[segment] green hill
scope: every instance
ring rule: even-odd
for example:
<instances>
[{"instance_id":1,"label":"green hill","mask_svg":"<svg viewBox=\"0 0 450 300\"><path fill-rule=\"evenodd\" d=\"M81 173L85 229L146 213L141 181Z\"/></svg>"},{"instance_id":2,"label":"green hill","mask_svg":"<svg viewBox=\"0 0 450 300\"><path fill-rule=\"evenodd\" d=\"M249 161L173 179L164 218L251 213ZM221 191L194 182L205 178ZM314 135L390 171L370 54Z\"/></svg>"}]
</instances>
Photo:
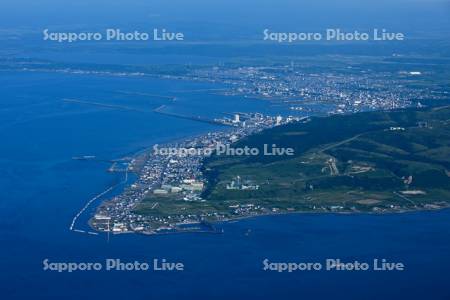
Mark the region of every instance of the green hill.
<instances>
[{"instance_id":1,"label":"green hill","mask_svg":"<svg viewBox=\"0 0 450 300\"><path fill-rule=\"evenodd\" d=\"M316 118L306 123L294 123L264 131L240 141L234 147L254 147L262 149L264 144L293 148L295 152L295 156L255 156L239 157L213 156L205 162L205 173L209 181L207 188L203 196L213 206L223 208L238 205L252 204L274 211L307 211L312 210L337 211L386 211L446 207L450 201L450 107L426 109L413 109L385 112L372 112ZM225 188L237 177L260 188L246 190Z\"/></svg>"}]
</instances>

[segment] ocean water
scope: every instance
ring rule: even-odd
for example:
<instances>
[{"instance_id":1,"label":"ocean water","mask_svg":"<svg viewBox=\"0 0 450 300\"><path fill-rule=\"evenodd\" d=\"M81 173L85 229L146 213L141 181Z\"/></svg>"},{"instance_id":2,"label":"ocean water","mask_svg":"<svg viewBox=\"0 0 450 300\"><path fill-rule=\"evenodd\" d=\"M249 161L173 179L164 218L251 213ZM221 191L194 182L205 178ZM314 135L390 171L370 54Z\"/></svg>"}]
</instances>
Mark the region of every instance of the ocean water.
<instances>
[{"instance_id":1,"label":"ocean water","mask_svg":"<svg viewBox=\"0 0 450 300\"><path fill-rule=\"evenodd\" d=\"M110 165L106 162L73 160L72 156L93 155L105 161L129 155L154 144L219 129L213 125L155 114L151 110L164 104L170 112L208 116L221 116L224 112L245 111L277 112L284 109L262 101L214 95L203 90L222 87L216 84L143 78L111 77L50 73L14 72L0 72L0 249L0 299L9 299L215 299L427 299L450 299L448 280L450 262L450 211L418 212L395 215L365 215L297 214L259 217L218 225L224 229L224 234L176 234L156 236L129 235L112 235L108 243L106 235L87 235L69 231L70 221L89 199L123 179L123 175L105 172ZM407 269L402 272L303 272L283 273L264 271L262 261L266 258L274 262L322 262L328 258L339 258L344 261L370 262L376 257L404 263ZM184 263L184 272L95 271L60 273L43 270L43 259L53 262L102 262L107 258L118 258L125 262L142 261L150 262L155 258ZM118 108L67 102L63 99L72 99L123 106ZM175 101L155 96L143 96L136 93L177 97ZM78 221L83 227L93 207Z\"/></svg>"}]
</instances>

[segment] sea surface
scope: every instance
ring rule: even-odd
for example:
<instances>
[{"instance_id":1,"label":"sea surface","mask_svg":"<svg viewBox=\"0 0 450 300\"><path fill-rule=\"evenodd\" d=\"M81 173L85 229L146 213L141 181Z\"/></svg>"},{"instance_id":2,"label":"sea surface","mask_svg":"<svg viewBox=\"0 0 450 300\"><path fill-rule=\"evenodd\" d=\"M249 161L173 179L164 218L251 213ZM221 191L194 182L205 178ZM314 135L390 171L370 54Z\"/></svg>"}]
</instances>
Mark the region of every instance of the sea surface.
<instances>
[{"instance_id":1,"label":"sea surface","mask_svg":"<svg viewBox=\"0 0 450 300\"><path fill-rule=\"evenodd\" d=\"M268 102L214 94L207 90L224 88L217 84L138 77L99 76L76 74L0 71L0 299L342 299L450 299L448 280L450 273L450 210L383 215L296 214L258 217L222 224L224 234L205 234L195 233L148 236L131 234L121 235L90 235L70 231L69 226L73 217L90 199L123 179L123 174L106 172L110 165L107 161L131 155L154 144L221 129L217 126L156 114L151 110L164 104L167 111L181 114L214 117L237 111L288 114L287 109ZM342 271L276 272L263 270L263 259L275 262L323 262L329 258L338 258L346 262L370 262L375 258L404 263L406 270L401 272ZM108 258L117 258L125 262L151 262L154 258L183 263L186 270L179 272L127 271L86 271L63 273L43 271L43 259L52 262L102 262ZM87 218L94 212L96 201L78 221L77 226L86 227ZM63 99L72 99L118 106L114 107L68 102ZM85 161L73 160L72 156L93 155L99 160ZM119 188L99 200L103 200L119 192ZM174 100L158 96L173 96Z\"/></svg>"}]
</instances>

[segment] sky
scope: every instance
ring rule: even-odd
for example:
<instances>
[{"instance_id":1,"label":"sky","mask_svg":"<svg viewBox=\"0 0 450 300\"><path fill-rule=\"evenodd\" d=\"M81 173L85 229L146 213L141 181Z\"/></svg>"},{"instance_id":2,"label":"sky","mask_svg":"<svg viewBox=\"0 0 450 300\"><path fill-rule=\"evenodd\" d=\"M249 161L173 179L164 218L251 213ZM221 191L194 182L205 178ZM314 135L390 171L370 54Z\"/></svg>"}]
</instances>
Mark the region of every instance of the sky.
<instances>
[{"instance_id":1,"label":"sky","mask_svg":"<svg viewBox=\"0 0 450 300\"><path fill-rule=\"evenodd\" d=\"M104 26L108 27L123 26L147 26L160 25L197 28L201 30L222 30L234 31L257 30L264 28L287 31L319 30L338 27L351 29L384 28L395 30L422 32L433 31L448 31L450 27L450 0L342 0L236 0L84 0L2 0L0 4L0 28L44 28L54 26Z\"/></svg>"}]
</instances>

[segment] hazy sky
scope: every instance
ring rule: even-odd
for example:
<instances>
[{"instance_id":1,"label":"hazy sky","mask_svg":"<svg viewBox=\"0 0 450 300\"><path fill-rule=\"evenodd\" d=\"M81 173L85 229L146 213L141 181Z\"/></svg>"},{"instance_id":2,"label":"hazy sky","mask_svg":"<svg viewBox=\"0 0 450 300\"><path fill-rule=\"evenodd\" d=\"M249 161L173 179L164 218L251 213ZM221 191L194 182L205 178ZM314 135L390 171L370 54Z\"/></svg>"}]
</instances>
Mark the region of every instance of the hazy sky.
<instances>
[{"instance_id":1,"label":"hazy sky","mask_svg":"<svg viewBox=\"0 0 450 300\"><path fill-rule=\"evenodd\" d=\"M160 0L38 0L0 0L0 27L44 27L56 25L74 25L78 24L116 26L139 24L188 24L200 27L204 24L220 24L220 26L230 26L230 30L239 30L239 28L270 28L286 30L320 29L337 26L355 28L387 27L398 30L425 31L442 29L448 30L450 18L450 0L444 0L339 0L276 0Z\"/></svg>"}]
</instances>

